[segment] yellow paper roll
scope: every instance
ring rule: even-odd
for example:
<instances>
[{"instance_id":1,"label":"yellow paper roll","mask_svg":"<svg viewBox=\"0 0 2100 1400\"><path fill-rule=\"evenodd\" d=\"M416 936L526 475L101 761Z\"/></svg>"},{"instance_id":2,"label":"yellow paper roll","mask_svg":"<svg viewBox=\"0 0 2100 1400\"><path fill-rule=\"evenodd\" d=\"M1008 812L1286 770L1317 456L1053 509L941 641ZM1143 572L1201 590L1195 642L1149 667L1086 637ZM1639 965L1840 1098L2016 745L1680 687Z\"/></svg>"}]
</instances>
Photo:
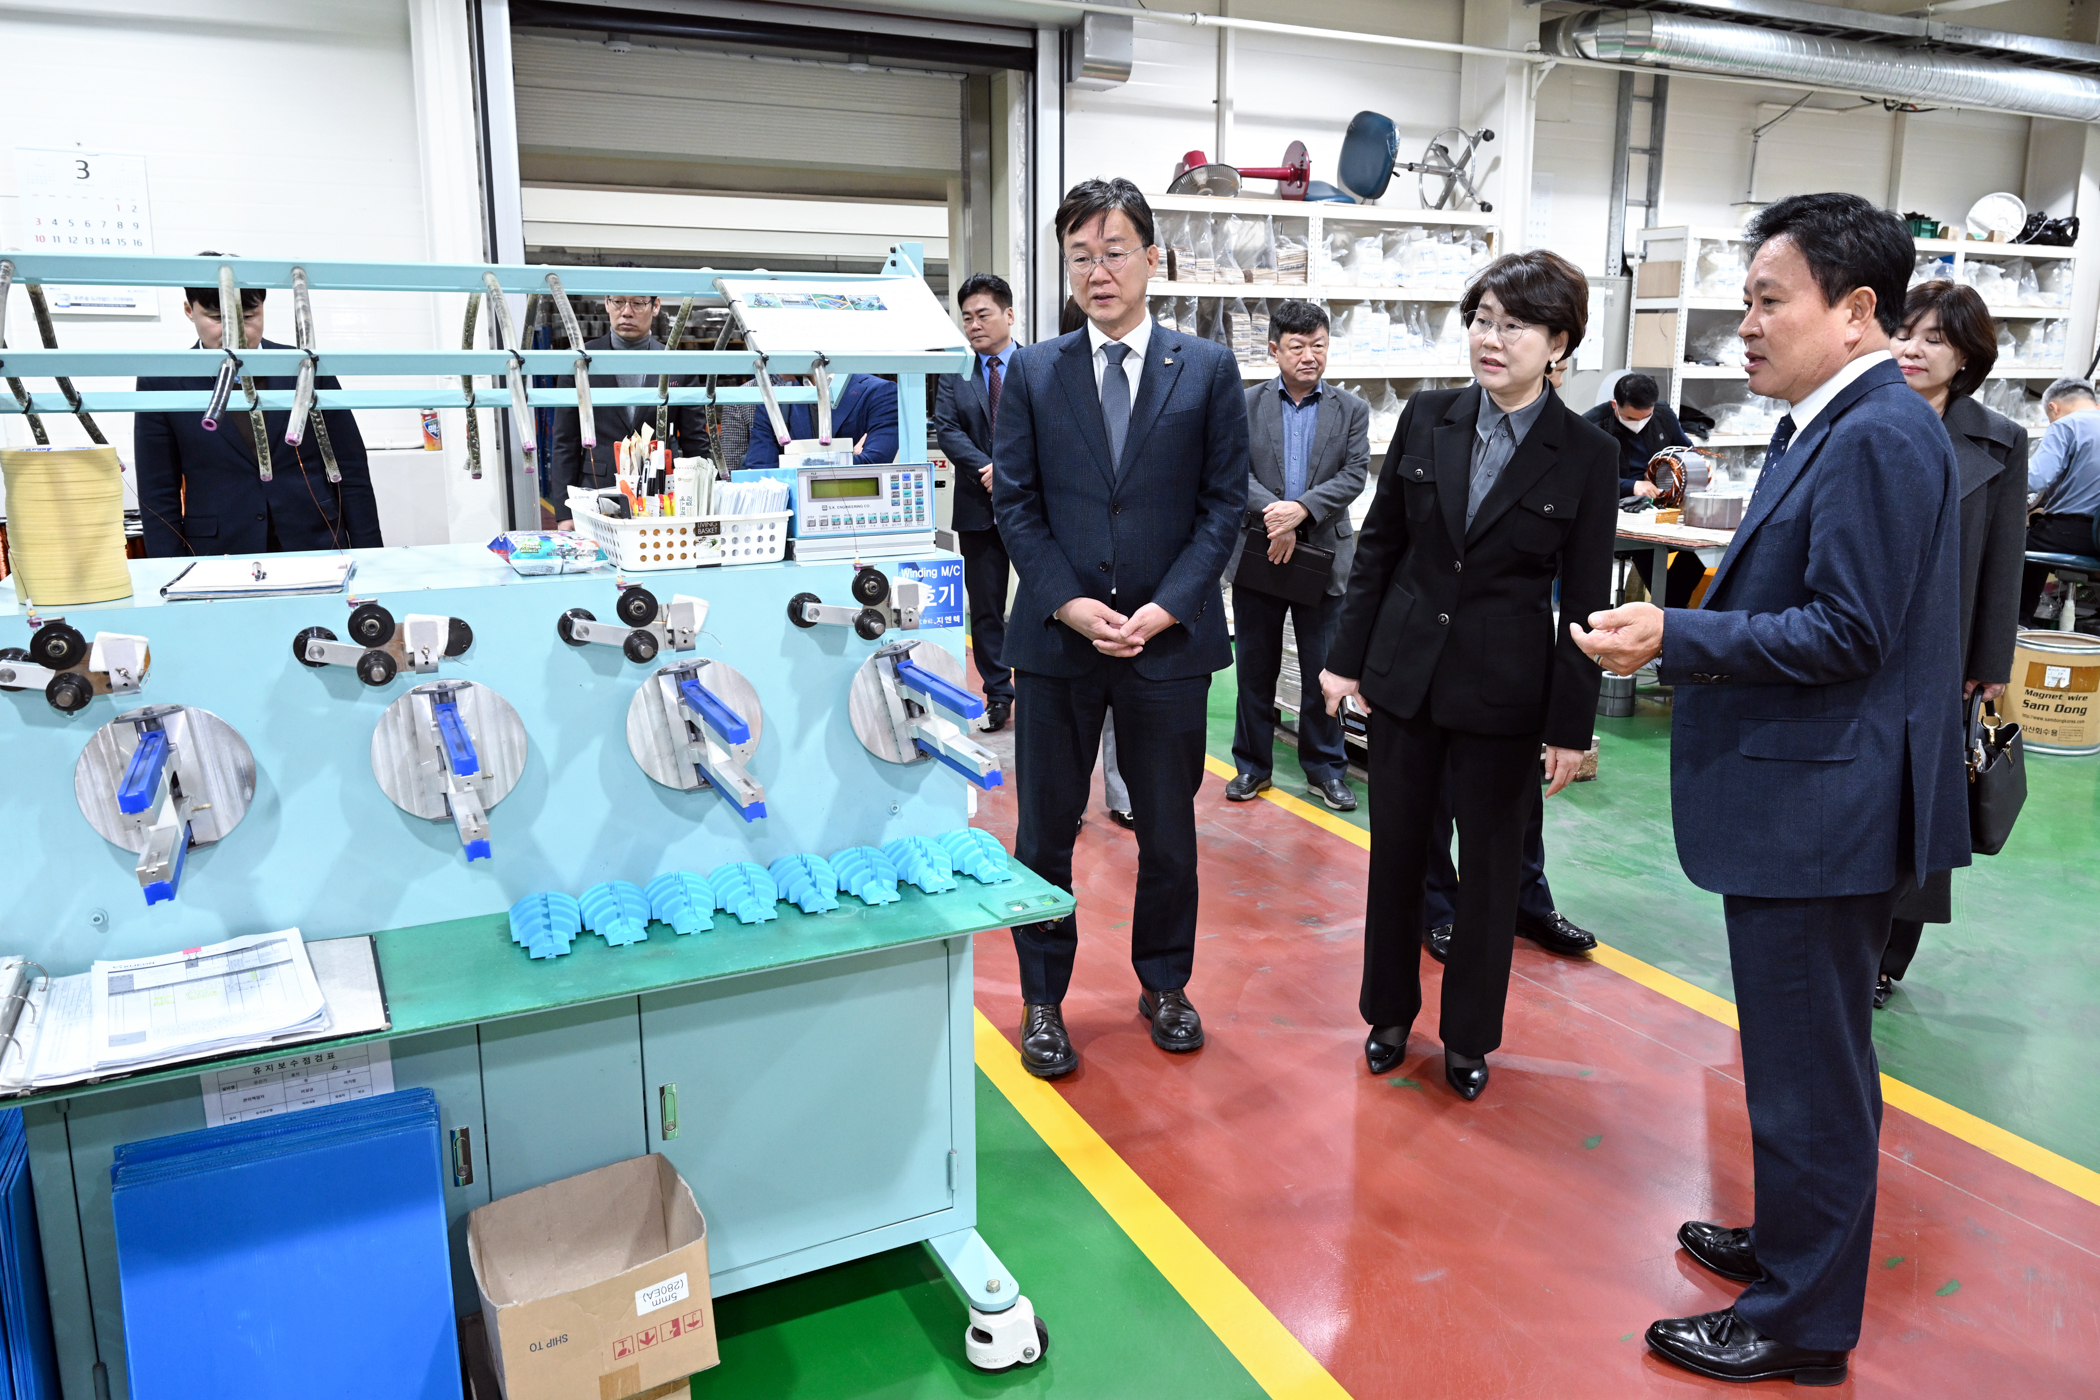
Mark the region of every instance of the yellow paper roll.
<instances>
[{"instance_id":1,"label":"yellow paper roll","mask_svg":"<svg viewBox=\"0 0 2100 1400\"><path fill-rule=\"evenodd\" d=\"M10 565L18 599L44 609L132 597L133 588L125 554L123 489L120 462L114 447L98 446L63 450L20 449L0 451L0 473L4 473Z\"/></svg>"}]
</instances>

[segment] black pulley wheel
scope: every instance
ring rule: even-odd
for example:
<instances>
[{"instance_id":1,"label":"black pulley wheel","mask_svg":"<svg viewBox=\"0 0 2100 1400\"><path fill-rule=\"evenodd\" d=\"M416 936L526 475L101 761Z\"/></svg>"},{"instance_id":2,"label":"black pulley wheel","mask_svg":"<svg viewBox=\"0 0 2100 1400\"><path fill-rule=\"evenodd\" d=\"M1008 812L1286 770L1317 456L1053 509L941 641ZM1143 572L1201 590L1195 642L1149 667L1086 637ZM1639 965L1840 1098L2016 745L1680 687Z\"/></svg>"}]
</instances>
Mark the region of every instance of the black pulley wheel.
<instances>
[{"instance_id":1,"label":"black pulley wheel","mask_svg":"<svg viewBox=\"0 0 2100 1400\"><path fill-rule=\"evenodd\" d=\"M565 611L557 620L557 631L561 640L572 646L583 646L588 644L587 640L577 635L573 627L576 622L588 622L595 621L594 614L584 609L576 608Z\"/></svg>"},{"instance_id":2,"label":"black pulley wheel","mask_svg":"<svg viewBox=\"0 0 2100 1400\"><path fill-rule=\"evenodd\" d=\"M44 625L31 637L27 659L53 670L66 670L86 659L89 653L88 643L79 631L64 622L53 621Z\"/></svg>"},{"instance_id":3,"label":"black pulley wheel","mask_svg":"<svg viewBox=\"0 0 2100 1400\"><path fill-rule=\"evenodd\" d=\"M887 621L883 614L871 607L862 610L855 618L854 627L857 634L866 640L873 641L879 639L887 629Z\"/></svg>"},{"instance_id":4,"label":"black pulley wheel","mask_svg":"<svg viewBox=\"0 0 2100 1400\"><path fill-rule=\"evenodd\" d=\"M349 618L348 631L354 641L367 647L378 647L392 640L395 632L395 620L387 609L376 603L364 603L353 610Z\"/></svg>"},{"instance_id":5,"label":"black pulley wheel","mask_svg":"<svg viewBox=\"0 0 2100 1400\"><path fill-rule=\"evenodd\" d=\"M622 589L616 604L616 613L622 622L631 627L643 627L655 620L658 614L658 600L645 588L636 586Z\"/></svg>"},{"instance_id":6,"label":"black pulley wheel","mask_svg":"<svg viewBox=\"0 0 2100 1400\"><path fill-rule=\"evenodd\" d=\"M66 714L73 714L85 708L94 697L94 688L87 678L76 672L66 672L54 677L45 689L47 700L53 709Z\"/></svg>"},{"instance_id":7,"label":"black pulley wheel","mask_svg":"<svg viewBox=\"0 0 2100 1400\"><path fill-rule=\"evenodd\" d=\"M391 654L377 649L366 652L356 663L356 671L361 681L369 686L376 687L385 685L397 675L398 665Z\"/></svg>"},{"instance_id":8,"label":"black pulley wheel","mask_svg":"<svg viewBox=\"0 0 2100 1400\"><path fill-rule=\"evenodd\" d=\"M864 605L870 607L878 606L888 600L890 593L889 580L880 570L871 566L864 566L856 571L851 587L852 596Z\"/></svg>"},{"instance_id":9,"label":"black pulley wheel","mask_svg":"<svg viewBox=\"0 0 2100 1400\"><path fill-rule=\"evenodd\" d=\"M0 648L0 664L9 663L33 663L30 654L26 649L17 647ZM27 688L21 685L0 685L0 690L14 691Z\"/></svg>"},{"instance_id":10,"label":"black pulley wheel","mask_svg":"<svg viewBox=\"0 0 2100 1400\"><path fill-rule=\"evenodd\" d=\"M788 615L791 622L798 627L805 629L813 628L817 624L805 618L803 611L804 605L821 603L821 598L813 593L803 592L793 596L788 603Z\"/></svg>"},{"instance_id":11,"label":"black pulley wheel","mask_svg":"<svg viewBox=\"0 0 2100 1400\"><path fill-rule=\"evenodd\" d=\"M332 631L323 627L311 627L301 631L295 636L292 649L296 660L301 664L310 668L319 669L325 667L328 663L310 660L307 655L307 643L312 640L319 640L332 642L338 640Z\"/></svg>"},{"instance_id":12,"label":"black pulley wheel","mask_svg":"<svg viewBox=\"0 0 2100 1400\"><path fill-rule=\"evenodd\" d=\"M629 634L622 643L622 649L627 659L638 664L648 663L658 655L659 644L654 634L647 631L637 630Z\"/></svg>"},{"instance_id":13,"label":"black pulley wheel","mask_svg":"<svg viewBox=\"0 0 2100 1400\"><path fill-rule=\"evenodd\" d=\"M462 619L454 617L448 620L447 640L444 649L444 654L448 657L456 657L462 654L473 645L473 633L471 627Z\"/></svg>"}]
</instances>

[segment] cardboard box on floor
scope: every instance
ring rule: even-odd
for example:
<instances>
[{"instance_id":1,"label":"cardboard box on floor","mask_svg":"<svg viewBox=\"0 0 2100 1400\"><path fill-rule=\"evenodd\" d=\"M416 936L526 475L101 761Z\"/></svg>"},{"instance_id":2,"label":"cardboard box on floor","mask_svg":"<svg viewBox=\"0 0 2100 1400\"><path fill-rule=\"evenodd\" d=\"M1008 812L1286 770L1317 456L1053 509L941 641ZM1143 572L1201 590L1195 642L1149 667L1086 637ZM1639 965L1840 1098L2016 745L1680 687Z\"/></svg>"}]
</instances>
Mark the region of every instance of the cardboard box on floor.
<instances>
[{"instance_id":1,"label":"cardboard box on floor","mask_svg":"<svg viewBox=\"0 0 2100 1400\"><path fill-rule=\"evenodd\" d=\"M469 1217L468 1248L495 1370L506 1400L637 1400L718 1363L703 1217L688 1185L661 1154L648 1154L514 1195L476 1209Z\"/></svg>"}]
</instances>

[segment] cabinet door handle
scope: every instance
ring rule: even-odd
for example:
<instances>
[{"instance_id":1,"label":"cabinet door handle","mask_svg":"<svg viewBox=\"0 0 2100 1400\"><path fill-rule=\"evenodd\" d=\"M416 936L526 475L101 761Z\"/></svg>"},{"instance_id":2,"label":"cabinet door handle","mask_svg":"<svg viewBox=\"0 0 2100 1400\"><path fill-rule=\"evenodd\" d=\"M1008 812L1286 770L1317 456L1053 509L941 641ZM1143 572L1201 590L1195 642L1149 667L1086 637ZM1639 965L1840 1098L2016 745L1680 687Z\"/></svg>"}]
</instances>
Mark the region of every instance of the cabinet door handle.
<instances>
[{"instance_id":1,"label":"cabinet door handle","mask_svg":"<svg viewBox=\"0 0 2100 1400\"><path fill-rule=\"evenodd\" d=\"M464 1127L450 1131L450 1143L453 1181L456 1188L473 1184L474 1177L470 1130Z\"/></svg>"},{"instance_id":2,"label":"cabinet door handle","mask_svg":"<svg viewBox=\"0 0 2100 1400\"><path fill-rule=\"evenodd\" d=\"M677 1095L677 1085L672 1083L659 1086L660 1137L666 1141L677 1139L679 1130Z\"/></svg>"}]
</instances>

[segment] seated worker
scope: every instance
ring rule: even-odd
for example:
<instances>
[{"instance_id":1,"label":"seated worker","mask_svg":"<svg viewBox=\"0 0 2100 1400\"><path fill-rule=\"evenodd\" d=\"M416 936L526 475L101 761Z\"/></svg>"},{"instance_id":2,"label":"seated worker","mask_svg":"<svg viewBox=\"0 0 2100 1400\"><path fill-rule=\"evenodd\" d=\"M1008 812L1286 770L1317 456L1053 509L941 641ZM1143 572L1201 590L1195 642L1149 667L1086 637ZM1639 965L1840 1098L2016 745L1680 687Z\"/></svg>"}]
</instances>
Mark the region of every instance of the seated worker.
<instances>
[{"instance_id":1,"label":"seated worker","mask_svg":"<svg viewBox=\"0 0 2100 1400\"><path fill-rule=\"evenodd\" d=\"M870 375L850 374L832 414L833 439L850 441L854 447L856 464L889 463L898 459L898 396L895 382ZM780 446L773 433L770 416L762 408L754 415L750 440L741 465L748 469L774 468L780 464ZM814 403L782 404L781 408L792 440L813 440L818 436ZM796 383L795 379L782 379L779 383Z\"/></svg>"},{"instance_id":2,"label":"seated worker","mask_svg":"<svg viewBox=\"0 0 2100 1400\"><path fill-rule=\"evenodd\" d=\"M594 403L595 444L585 459L578 409L555 409L552 437L546 448L548 493L558 529L571 530L574 525L567 497L570 485L591 489L612 486L616 472L616 444L647 425L654 432L658 415L655 405L613 406ZM651 331L662 303L654 296L605 296L604 303L610 322L609 335L585 341L586 351L659 350L667 348ZM672 406L666 424L674 457L707 455L708 443L703 409L698 405ZM660 376L655 373L620 373L614 370L590 375L592 388L639 387L655 388ZM670 387L687 387L697 382L693 376L671 376Z\"/></svg>"},{"instance_id":3,"label":"seated worker","mask_svg":"<svg viewBox=\"0 0 2100 1400\"><path fill-rule=\"evenodd\" d=\"M1612 402L1597 405L1582 416L1605 431L1621 447L1620 498L1657 497L1658 489L1646 478L1649 459L1666 447L1691 445L1672 409L1660 402L1659 386L1651 376L1636 372L1623 375L1614 387ZM1665 606L1686 607L1706 568L1691 550L1678 551L1670 566L1665 591ZM1652 551L1642 550L1630 554L1637 572L1652 594Z\"/></svg>"},{"instance_id":4,"label":"seated worker","mask_svg":"<svg viewBox=\"0 0 2100 1400\"><path fill-rule=\"evenodd\" d=\"M2042 403L2050 424L2028 467L2028 491L2032 495L2026 549L2031 552L2090 555L2095 547L2094 516L2100 512L2100 403L2093 384L2081 379L2059 379L2045 390ZM2031 626L2050 571L2045 565L2025 564L2019 608L2022 624Z\"/></svg>"},{"instance_id":5,"label":"seated worker","mask_svg":"<svg viewBox=\"0 0 2100 1400\"><path fill-rule=\"evenodd\" d=\"M342 480L330 483L311 424L297 449L285 444L288 412L264 413L273 479L261 480L250 414L238 385L214 431L203 428L198 410L136 415L134 451L146 554L161 557L380 547L382 541L364 441L350 411L327 411L323 417ZM196 347L216 351L224 344L218 288L186 288L183 312L197 330ZM248 347L289 348L262 338L266 290L257 288L241 291L242 341ZM139 378L139 391L211 391L214 378ZM294 390L295 377L257 377L256 389ZM321 377L317 388L338 389L335 378Z\"/></svg>"}]
</instances>

